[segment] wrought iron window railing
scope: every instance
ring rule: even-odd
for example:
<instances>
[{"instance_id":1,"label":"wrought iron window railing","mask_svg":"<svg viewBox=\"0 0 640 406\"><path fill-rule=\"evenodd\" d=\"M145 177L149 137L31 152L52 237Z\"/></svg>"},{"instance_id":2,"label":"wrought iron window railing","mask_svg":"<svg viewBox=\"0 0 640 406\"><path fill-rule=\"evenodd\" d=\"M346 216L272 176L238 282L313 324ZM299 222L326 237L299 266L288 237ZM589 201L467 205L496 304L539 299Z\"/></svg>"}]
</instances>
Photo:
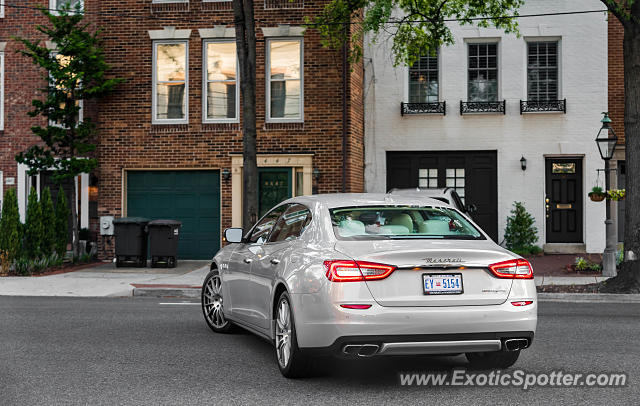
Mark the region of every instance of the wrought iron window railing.
<instances>
[{"instance_id":1,"label":"wrought iron window railing","mask_svg":"<svg viewBox=\"0 0 640 406\"><path fill-rule=\"evenodd\" d=\"M401 115L422 114L439 114L446 115L446 100L441 102L415 103L407 103L401 102Z\"/></svg>"},{"instance_id":2,"label":"wrought iron window railing","mask_svg":"<svg viewBox=\"0 0 640 406\"><path fill-rule=\"evenodd\" d=\"M504 100L502 101L478 101L468 102L460 101L460 114L479 113L499 113L506 114L506 101Z\"/></svg>"},{"instance_id":3,"label":"wrought iron window railing","mask_svg":"<svg viewBox=\"0 0 640 406\"><path fill-rule=\"evenodd\" d=\"M535 101L526 101L520 100L520 114L534 112L562 112L566 114L566 99L561 100L557 100Z\"/></svg>"}]
</instances>

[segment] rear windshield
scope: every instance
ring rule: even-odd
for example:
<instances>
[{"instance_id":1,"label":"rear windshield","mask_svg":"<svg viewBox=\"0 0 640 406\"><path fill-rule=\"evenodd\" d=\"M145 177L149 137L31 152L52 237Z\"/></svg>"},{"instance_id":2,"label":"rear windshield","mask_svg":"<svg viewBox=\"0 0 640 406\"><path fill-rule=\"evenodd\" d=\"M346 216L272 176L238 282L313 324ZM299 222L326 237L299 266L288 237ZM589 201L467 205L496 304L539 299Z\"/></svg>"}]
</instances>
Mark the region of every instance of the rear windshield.
<instances>
[{"instance_id":1,"label":"rear windshield","mask_svg":"<svg viewBox=\"0 0 640 406\"><path fill-rule=\"evenodd\" d=\"M351 240L394 239L485 239L482 233L457 211L449 208L441 207L371 206L373 207L354 207L336 208L330 210L331 219L335 234L337 238Z\"/></svg>"}]
</instances>

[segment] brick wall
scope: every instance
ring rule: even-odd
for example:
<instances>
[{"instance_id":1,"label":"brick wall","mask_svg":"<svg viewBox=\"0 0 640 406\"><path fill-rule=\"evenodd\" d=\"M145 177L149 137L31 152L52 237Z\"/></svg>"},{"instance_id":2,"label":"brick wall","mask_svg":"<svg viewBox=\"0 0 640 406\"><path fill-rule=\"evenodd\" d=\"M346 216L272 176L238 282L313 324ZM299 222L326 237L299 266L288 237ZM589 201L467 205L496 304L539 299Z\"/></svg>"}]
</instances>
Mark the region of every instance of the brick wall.
<instances>
[{"instance_id":1,"label":"brick wall","mask_svg":"<svg viewBox=\"0 0 640 406\"><path fill-rule=\"evenodd\" d=\"M104 12L131 13L145 18L102 17L104 45L109 64L113 67L111 74L126 79L116 92L101 102L99 110L100 133L99 160L99 215L120 216L123 212L123 169L185 169L231 169L231 155L242 153L242 138L239 124L202 124L202 41L196 30L222 24L233 27L232 3L204 3L199 0L192 0L186 5L152 5L151 0L126 2L111 0L102 0L97 7ZM280 24L302 25L304 16L314 16L327 2L304 2L304 9L264 9L264 2L256 1L255 13L257 33L257 134L258 153L314 153L313 165L321 171L318 193L340 192L342 183L342 69L340 52L321 47L319 34L311 28L304 35L304 123L265 123L265 41L260 27L276 27ZM160 30L164 26L174 26L178 29L191 29L188 58L189 74L189 123L182 125L151 125L152 43L147 30ZM362 67L356 64L350 72L348 106L349 127L347 191L363 190ZM222 206L221 219L223 229L231 225L231 181L221 181ZM109 246L100 242L106 257L112 252Z\"/></svg>"},{"instance_id":2,"label":"brick wall","mask_svg":"<svg viewBox=\"0 0 640 406\"><path fill-rule=\"evenodd\" d=\"M625 97L624 86L624 71L623 48L624 30L622 25L616 17L609 13L608 24L608 111L613 122L612 127L620 139L619 143L624 143L624 101Z\"/></svg>"}]
</instances>

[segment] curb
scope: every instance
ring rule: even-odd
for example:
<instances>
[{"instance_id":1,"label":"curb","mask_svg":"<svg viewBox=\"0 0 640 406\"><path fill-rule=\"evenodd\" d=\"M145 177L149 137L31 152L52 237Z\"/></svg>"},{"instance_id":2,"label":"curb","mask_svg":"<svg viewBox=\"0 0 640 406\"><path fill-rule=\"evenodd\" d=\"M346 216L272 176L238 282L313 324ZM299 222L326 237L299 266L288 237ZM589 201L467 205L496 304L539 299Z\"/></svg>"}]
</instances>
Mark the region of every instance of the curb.
<instances>
[{"instance_id":1,"label":"curb","mask_svg":"<svg viewBox=\"0 0 640 406\"><path fill-rule=\"evenodd\" d=\"M201 288L189 287L160 287L156 288L150 287L142 287L140 288L134 288L132 294L135 297L146 297L169 298L167 297L176 298L200 298L201 292Z\"/></svg>"},{"instance_id":2,"label":"curb","mask_svg":"<svg viewBox=\"0 0 640 406\"><path fill-rule=\"evenodd\" d=\"M596 293L538 293L538 300L541 302L557 302L580 303L640 303L640 294L618 294Z\"/></svg>"}]
</instances>

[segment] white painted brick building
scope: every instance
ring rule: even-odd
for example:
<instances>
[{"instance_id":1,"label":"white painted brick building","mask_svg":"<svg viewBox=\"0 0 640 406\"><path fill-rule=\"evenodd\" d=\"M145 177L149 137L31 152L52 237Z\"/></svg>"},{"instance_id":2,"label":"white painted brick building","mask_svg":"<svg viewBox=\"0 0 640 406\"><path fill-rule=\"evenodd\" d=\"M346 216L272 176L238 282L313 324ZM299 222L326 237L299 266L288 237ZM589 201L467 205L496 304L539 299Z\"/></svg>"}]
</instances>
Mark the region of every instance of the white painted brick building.
<instances>
[{"instance_id":1,"label":"white painted brick building","mask_svg":"<svg viewBox=\"0 0 640 406\"><path fill-rule=\"evenodd\" d=\"M521 201L535 217L541 244L549 250L564 249L601 253L605 246L604 231L605 204L590 201L587 194L597 182L597 168L604 167L594 140L599 129L601 113L607 109L607 17L605 12L524 18L520 19L520 37L493 29L481 29L451 23L456 44L440 49L436 59L422 58L412 71L406 67L393 67L389 43L383 42L365 49L365 132L365 184L368 192L383 192L393 187L436 186L456 186L467 202L479 206L477 221L500 242L503 238L506 221L514 201ZM599 0L537 0L528 2L520 10L520 15L604 9ZM488 107L499 111L491 113L461 113L461 103L476 100L496 103L465 104L466 108ZM533 108L546 106L556 110L551 112L521 112L521 101L535 101ZM446 114L438 113L411 114L423 109L441 109L446 102ZM408 104L401 115L401 103L431 103L433 104ZM521 170L521 158L526 158L526 170ZM600 174L600 186L604 186L604 176ZM549 211L545 206L545 198L549 198Z\"/></svg>"}]
</instances>

